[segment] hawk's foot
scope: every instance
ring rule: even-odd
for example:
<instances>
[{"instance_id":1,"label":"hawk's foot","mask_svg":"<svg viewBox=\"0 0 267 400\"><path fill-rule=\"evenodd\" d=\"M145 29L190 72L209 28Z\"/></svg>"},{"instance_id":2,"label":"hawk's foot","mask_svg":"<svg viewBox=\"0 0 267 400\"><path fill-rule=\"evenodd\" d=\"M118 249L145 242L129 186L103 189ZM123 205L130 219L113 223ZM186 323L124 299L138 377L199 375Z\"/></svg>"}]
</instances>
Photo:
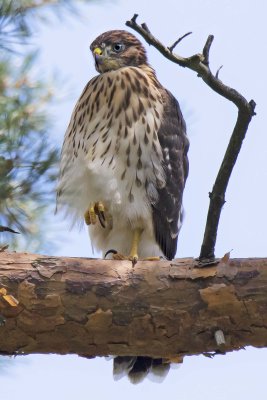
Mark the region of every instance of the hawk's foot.
<instances>
[{"instance_id":1,"label":"hawk's foot","mask_svg":"<svg viewBox=\"0 0 267 400\"><path fill-rule=\"evenodd\" d=\"M137 254L133 255L129 254L131 255L126 256L118 252L113 252L112 257L115 260L128 260L132 262L133 268L136 263L137 263L138 259L138 255Z\"/></svg>"},{"instance_id":2,"label":"hawk's foot","mask_svg":"<svg viewBox=\"0 0 267 400\"><path fill-rule=\"evenodd\" d=\"M129 257L126 256L118 252L113 252L112 257L114 260L129 260Z\"/></svg>"},{"instance_id":3,"label":"hawk's foot","mask_svg":"<svg viewBox=\"0 0 267 400\"><path fill-rule=\"evenodd\" d=\"M146 257L141 260L143 261L159 261L163 258L159 256L149 256L151 257Z\"/></svg>"},{"instance_id":4,"label":"hawk's foot","mask_svg":"<svg viewBox=\"0 0 267 400\"><path fill-rule=\"evenodd\" d=\"M94 203L91 203L89 208L86 211L84 215L85 223L88 225L95 225L97 222L97 217L102 227L105 228L106 226L106 211L104 206L102 202L98 202Z\"/></svg>"},{"instance_id":5,"label":"hawk's foot","mask_svg":"<svg viewBox=\"0 0 267 400\"><path fill-rule=\"evenodd\" d=\"M112 253L112 258L115 260L129 260L132 262L133 268L137 262L139 258L138 253L138 249L140 241L140 240L143 230L142 228L135 228L133 232L133 236L132 238L130 254L126 256L125 255L120 253L113 249L108 251L105 255L105 257L110 253ZM146 261L156 261L160 260L160 257L155 257L151 256L153 257L147 257L142 260Z\"/></svg>"},{"instance_id":6,"label":"hawk's foot","mask_svg":"<svg viewBox=\"0 0 267 400\"><path fill-rule=\"evenodd\" d=\"M127 260L132 261L133 266L136 264L139 259L138 255L136 254L131 254L127 256L120 253L115 250L111 249L112 250L107 251L104 258L109 254L112 253L112 258L115 260ZM159 261L163 258L159 256L150 256L152 257L146 257L139 260L143 261Z\"/></svg>"}]
</instances>

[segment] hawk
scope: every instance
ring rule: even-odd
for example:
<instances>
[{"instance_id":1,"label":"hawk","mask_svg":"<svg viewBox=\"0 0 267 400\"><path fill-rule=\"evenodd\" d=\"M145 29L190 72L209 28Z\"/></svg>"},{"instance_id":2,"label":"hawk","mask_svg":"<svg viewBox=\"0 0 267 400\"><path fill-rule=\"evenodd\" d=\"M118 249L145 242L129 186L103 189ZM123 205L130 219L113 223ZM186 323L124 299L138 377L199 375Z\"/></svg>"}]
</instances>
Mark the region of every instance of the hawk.
<instances>
[{"instance_id":1,"label":"hawk","mask_svg":"<svg viewBox=\"0 0 267 400\"><path fill-rule=\"evenodd\" d=\"M129 32L121 30L112 30L102 34L93 41L90 47L94 57L96 70L99 74L87 83L74 109L65 136L61 154L60 175L57 194L57 208L65 209L74 222L85 220L89 228L89 233L93 248L101 251L103 256L107 255L120 259L127 258L136 263L138 259L150 259L154 257L173 259L176 253L178 236L183 217L182 204L183 191L188 173L188 161L187 154L189 143L186 134L186 126L178 102L171 93L160 84L153 69L148 63L145 49L139 40ZM158 360L151 361L146 357L129 358L119 357L117 365L127 365L129 373L138 377L138 369L144 371L161 364Z\"/></svg>"}]
</instances>

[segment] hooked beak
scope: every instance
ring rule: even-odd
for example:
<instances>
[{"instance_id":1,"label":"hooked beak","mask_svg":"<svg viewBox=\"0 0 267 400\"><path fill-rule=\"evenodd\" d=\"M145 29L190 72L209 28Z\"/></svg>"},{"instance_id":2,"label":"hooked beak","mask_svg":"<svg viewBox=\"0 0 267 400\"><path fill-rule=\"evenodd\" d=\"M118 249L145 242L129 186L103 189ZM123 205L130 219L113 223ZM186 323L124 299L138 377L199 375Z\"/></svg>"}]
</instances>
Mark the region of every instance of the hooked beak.
<instances>
[{"instance_id":1,"label":"hooked beak","mask_svg":"<svg viewBox=\"0 0 267 400\"><path fill-rule=\"evenodd\" d=\"M98 47L93 50L93 53L95 60L96 69L98 70L99 68L99 63L100 65L103 61L102 49L101 49Z\"/></svg>"},{"instance_id":2,"label":"hooked beak","mask_svg":"<svg viewBox=\"0 0 267 400\"><path fill-rule=\"evenodd\" d=\"M96 47L93 51L94 58L95 60L95 64L96 70L100 73L118 69L121 66L120 61L113 57L110 57L110 51L109 47L106 47L102 49L100 47Z\"/></svg>"},{"instance_id":3,"label":"hooked beak","mask_svg":"<svg viewBox=\"0 0 267 400\"><path fill-rule=\"evenodd\" d=\"M102 55L102 49L101 49L98 47L94 49L93 52L95 55Z\"/></svg>"}]
</instances>

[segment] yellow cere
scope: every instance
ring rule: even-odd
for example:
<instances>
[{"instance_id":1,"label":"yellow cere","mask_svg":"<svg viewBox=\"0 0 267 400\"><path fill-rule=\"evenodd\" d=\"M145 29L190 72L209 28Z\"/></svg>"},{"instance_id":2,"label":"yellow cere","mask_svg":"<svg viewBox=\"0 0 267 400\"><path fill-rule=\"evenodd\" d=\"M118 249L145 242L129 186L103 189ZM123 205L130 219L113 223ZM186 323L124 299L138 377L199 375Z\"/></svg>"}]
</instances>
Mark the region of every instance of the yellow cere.
<instances>
[{"instance_id":1,"label":"yellow cere","mask_svg":"<svg viewBox=\"0 0 267 400\"><path fill-rule=\"evenodd\" d=\"M101 55L102 54L102 50L98 47L94 49L93 52L94 54Z\"/></svg>"}]
</instances>

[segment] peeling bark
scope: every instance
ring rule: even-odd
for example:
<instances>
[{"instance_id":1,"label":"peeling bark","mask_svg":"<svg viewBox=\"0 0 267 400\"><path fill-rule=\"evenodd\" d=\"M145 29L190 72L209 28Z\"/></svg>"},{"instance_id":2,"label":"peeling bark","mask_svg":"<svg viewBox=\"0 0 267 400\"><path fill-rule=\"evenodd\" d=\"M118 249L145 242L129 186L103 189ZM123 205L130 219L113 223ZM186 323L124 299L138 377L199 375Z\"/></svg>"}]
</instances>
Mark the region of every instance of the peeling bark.
<instances>
[{"instance_id":1,"label":"peeling bark","mask_svg":"<svg viewBox=\"0 0 267 400\"><path fill-rule=\"evenodd\" d=\"M260 347L267 347L267 259L233 259L229 260L225 257L216 264L205 268L195 268L197 261L191 258L154 262L140 262L132 269L132 262L124 261L54 257L31 254L2 252L0 258L0 354L24 354L39 353L76 354L89 357L113 354L120 355L146 355L151 357L176 359L185 355L229 351L249 345ZM217 344L215 338L217 331L223 331L225 343ZM8 296L12 296L18 303L9 301ZM2 294L7 293L7 298Z\"/></svg>"}]
</instances>

